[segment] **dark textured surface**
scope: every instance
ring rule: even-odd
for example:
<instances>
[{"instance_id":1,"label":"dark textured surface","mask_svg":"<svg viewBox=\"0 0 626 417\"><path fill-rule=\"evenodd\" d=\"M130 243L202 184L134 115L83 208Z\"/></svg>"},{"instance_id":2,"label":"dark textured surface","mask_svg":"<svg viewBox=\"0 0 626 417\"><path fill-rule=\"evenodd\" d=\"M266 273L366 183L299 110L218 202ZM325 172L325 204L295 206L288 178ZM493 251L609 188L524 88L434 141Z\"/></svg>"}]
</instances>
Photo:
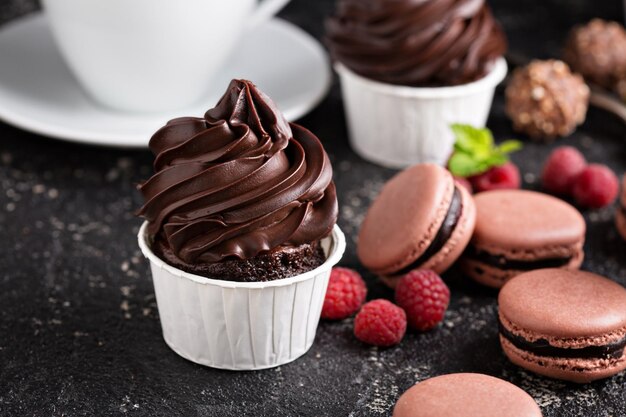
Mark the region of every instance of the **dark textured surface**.
<instances>
[{"instance_id":1,"label":"dark textured surface","mask_svg":"<svg viewBox=\"0 0 626 417\"><path fill-rule=\"evenodd\" d=\"M185 361L169 350L162 340L148 267L136 245L135 234L140 222L131 212L141 204L133 184L151 173L151 155L146 151L130 152L79 146L46 139L0 123L0 236L3 242L0 263L0 416L142 415L147 416L387 416L399 394L418 380L448 372L475 371L502 377L524 388L539 402L545 416L626 416L626 375L580 386L549 380L520 370L506 361L497 342L496 293L449 273L453 301L441 328L426 334L409 334L399 347L383 350L365 347L351 336L352 322L321 323L315 344L306 356L292 364L268 371L237 373L211 370ZM301 123L318 134L333 158L340 202L340 225L349 236L349 246L342 265L361 269L356 261L354 239L363 212L391 172L365 162L352 153L347 142L339 91L335 85L329 97ZM517 2L501 0L491 2L508 32L513 50L544 57L557 51L569 25L597 16L622 19L620 1L544 0ZM584 269L607 275L626 285L626 246L615 233L611 208L585 213L589 228ZM594 109L585 124L572 138L558 142L572 144L585 152L589 160L606 162L621 175L626 168L625 127L616 118ZM296 0L281 14L318 37L322 32L322 17L331 11L332 0ZM541 164L552 146L530 144L513 159L522 167L526 187L535 188ZM37 8L31 1L7 0L0 3L0 23ZM490 123L499 138L513 136L498 95ZM366 273L372 298L391 294Z\"/></svg>"}]
</instances>

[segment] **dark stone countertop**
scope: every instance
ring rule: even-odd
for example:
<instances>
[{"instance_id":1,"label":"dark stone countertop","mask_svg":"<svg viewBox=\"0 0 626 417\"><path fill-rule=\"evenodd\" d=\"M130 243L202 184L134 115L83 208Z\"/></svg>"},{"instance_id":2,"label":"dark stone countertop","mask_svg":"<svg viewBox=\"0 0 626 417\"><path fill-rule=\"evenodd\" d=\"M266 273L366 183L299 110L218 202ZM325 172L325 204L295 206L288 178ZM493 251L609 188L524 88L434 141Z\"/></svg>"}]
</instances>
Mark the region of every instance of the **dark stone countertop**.
<instances>
[{"instance_id":1,"label":"dark stone countertop","mask_svg":"<svg viewBox=\"0 0 626 417\"><path fill-rule=\"evenodd\" d=\"M127 151L81 146L43 138L0 122L0 232L2 251L0 258L0 416L111 416L124 414L150 416L387 416L401 393L417 381L444 373L464 371L482 372L509 380L526 390L538 401L546 416L626 416L626 374L587 385L574 385L538 377L511 365L502 354L497 339L495 291L484 289L452 273L447 275L454 297L441 328L426 334L409 333L399 346L384 350L364 346L352 337L352 321L321 323L315 343L309 353L294 363L267 371L235 373L204 368L180 358L163 343L148 265L137 248L135 234L141 221L132 215L141 202L133 184L150 175L152 156L146 151ZM391 297L390 293L356 263L354 238L365 210L385 180L394 173L360 160L348 147L339 90L336 82L328 98L314 111L299 122L319 134L333 160L340 199L340 225L347 234L349 246L341 265L360 269L369 283L371 297ZM570 25L598 16L619 20L623 17L620 1L553 0L491 1L507 31L514 51L542 58L556 53ZM572 138L560 141L582 148L590 161L607 163L620 174L626 170L625 126L614 117L592 108L586 123ZM585 213L589 228L584 268L626 283L626 244L619 239L612 222L613 208ZM332 0L294 0L280 15L320 38L323 18L332 10ZM513 158L522 168L526 188L535 188L541 164L554 145L529 144ZM6 0L0 3L0 24L38 8L33 0ZM499 139L514 136L504 114L501 90L488 123Z\"/></svg>"}]
</instances>

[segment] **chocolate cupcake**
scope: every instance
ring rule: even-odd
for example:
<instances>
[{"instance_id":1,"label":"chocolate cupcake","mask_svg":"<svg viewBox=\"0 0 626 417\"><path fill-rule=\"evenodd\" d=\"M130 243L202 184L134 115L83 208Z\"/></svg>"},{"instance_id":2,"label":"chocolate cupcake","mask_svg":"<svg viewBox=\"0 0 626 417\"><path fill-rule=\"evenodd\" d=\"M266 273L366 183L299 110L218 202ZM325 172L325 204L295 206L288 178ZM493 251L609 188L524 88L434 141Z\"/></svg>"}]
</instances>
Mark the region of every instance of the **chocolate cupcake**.
<instances>
[{"instance_id":1,"label":"chocolate cupcake","mask_svg":"<svg viewBox=\"0 0 626 417\"><path fill-rule=\"evenodd\" d=\"M146 201L138 213L147 219L139 231L138 242L143 254L149 259L164 339L176 353L196 363L218 368L236 370L262 369L282 365L303 355L313 343L332 267L339 261L345 248L345 238L337 226L337 200L330 162L319 140L305 128L287 122L269 98L248 81L234 80L215 108L208 111L203 118L181 118L170 121L151 138L150 147L155 155L155 174L139 187Z\"/></svg>"},{"instance_id":2,"label":"chocolate cupcake","mask_svg":"<svg viewBox=\"0 0 626 417\"><path fill-rule=\"evenodd\" d=\"M427 0L423 1L403 0L339 0L336 13L327 22L327 39L333 58L357 74L370 79L390 84L419 87L448 86L464 84L481 79L492 70L498 58L504 54L507 44L504 32L494 18L486 2L482 0Z\"/></svg>"},{"instance_id":3,"label":"chocolate cupcake","mask_svg":"<svg viewBox=\"0 0 626 417\"><path fill-rule=\"evenodd\" d=\"M506 63L502 57L507 47L506 37L484 0L338 0L335 14L326 21L326 39L341 80L352 146L362 157L385 166L401 168L418 163L429 162L444 164L452 151L454 137L449 127L453 122L484 126L490 109L495 87L506 75Z\"/></svg>"},{"instance_id":4,"label":"chocolate cupcake","mask_svg":"<svg viewBox=\"0 0 626 417\"><path fill-rule=\"evenodd\" d=\"M319 140L307 129L287 122L271 100L248 81L234 80L215 108L207 111L204 118L185 117L172 120L154 134L149 145L156 158L154 164L155 174L139 188L146 202L138 213L149 221L148 232L154 238L153 251L171 265L188 272L210 278L237 281L266 281L294 276L316 268L326 260L319 240L329 235L337 219L337 201L330 162Z\"/></svg>"}]
</instances>

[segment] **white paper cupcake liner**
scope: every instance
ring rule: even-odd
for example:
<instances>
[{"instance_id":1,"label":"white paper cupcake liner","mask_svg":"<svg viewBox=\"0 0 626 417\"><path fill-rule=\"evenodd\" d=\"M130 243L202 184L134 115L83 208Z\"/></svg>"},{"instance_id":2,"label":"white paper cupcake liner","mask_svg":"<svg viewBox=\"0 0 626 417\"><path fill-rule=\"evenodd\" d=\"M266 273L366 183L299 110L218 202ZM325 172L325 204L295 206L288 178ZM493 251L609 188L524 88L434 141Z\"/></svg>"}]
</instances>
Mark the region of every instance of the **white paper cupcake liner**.
<instances>
[{"instance_id":1,"label":"white paper cupcake liner","mask_svg":"<svg viewBox=\"0 0 626 417\"><path fill-rule=\"evenodd\" d=\"M392 85L371 80L355 74L340 63L334 65L340 77L351 145L358 154L369 161L391 168L402 168L419 163L431 162L445 165L453 149L454 136L449 126L454 123L470 124L477 127L483 127L487 121L496 86L503 80L507 72L506 60L499 58L491 72L478 81L458 86L425 88Z\"/></svg>"},{"instance_id":2,"label":"white paper cupcake liner","mask_svg":"<svg viewBox=\"0 0 626 417\"><path fill-rule=\"evenodd\" d=\"M254 370L274 367L293 361L308 351L314 340L332 267L340 260L345 248L345 238L339 227L335 226L330 236L321 242L327 258L321 266L309 272L289 278L272 281L243 283L210 279L185 272L167 264L152 252L147 234L147 222L140 229L138 237L139 245L144 255L150 261L155 292L164 339L171 349L181 356L196 363L216 368L235 370Z\"/></svg>"}]
</instances>

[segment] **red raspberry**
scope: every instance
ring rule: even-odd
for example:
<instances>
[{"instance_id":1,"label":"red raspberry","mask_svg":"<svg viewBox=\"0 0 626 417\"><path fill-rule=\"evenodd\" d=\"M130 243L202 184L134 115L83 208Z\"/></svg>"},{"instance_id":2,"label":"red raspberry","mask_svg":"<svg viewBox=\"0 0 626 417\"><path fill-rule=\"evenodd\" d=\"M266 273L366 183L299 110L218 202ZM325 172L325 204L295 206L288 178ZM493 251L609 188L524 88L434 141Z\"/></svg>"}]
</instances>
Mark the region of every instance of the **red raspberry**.
<instances>
[{"instance_id":1,"label":"red raspberry","mask_svg":"<svg viewBox=\"0 0 626 417\"><path fill-rule=\"evenodd\" d=\"M585 207L594 208L598 208L603 207L613 202L617 196L619 187L618 180L614 172L605 165L595 164L589 164L576 178L573 187L573 195L578 204Z\"/></svg>"},{"instance_id":2,"label":"red raspberry","mask_svg":"<svg viewBox=\"0 0 626 417\"><path fill-rule=\"evenodd\" d=\"M450 292L448 288L441 278L433 270L413 270L403 277L399 281L395 291L395 299L398 305L402 307L407 314L409 325L413 328L420 331L426 331L435 327L443 318L446 310L449 304L450 296Z\"/></svg>"},{"instance_id":3,"label":"red raspberry","mask_svg":"<svg viewBox=\"0 0 626 417\"><path fill-rule=\"evenodd\" d=\"M550 155L544 165L542 176L542 185L545 190L554 194L571 195L573 185L577 176L584 170L587 164L583 155L576 149L570 146L563 146L555 149Z\"/></svg>"},{"instance_id":4,"label":"red raspberry","mask_svg":"<svg viewBox=\"0 0 626 417\"><path fill-rule=\"evenodd\" d=\"M458 184L466 188L467 191L471 194L473 194L473 189L471 184L467 178L461 177L454 177L454 178Z\"/></svg>"},{"instance_id":5,"label":"red raspberry","mask_svg":"<svg viewBox=\"0 0 626 417\"><path fill-rule=\"evenodd\" d=\"M357 339L361 341L372 345L386 347L398 344L402 339L406 331L407 320L405 311L387 300L381 299L376 299L365 304L356 316L354 323L354 333Z\"/></svg>"},{"instance_id":6,"label":"red raspberry","mask_svg":"<svg viewBox=\"0 0 626 417\"><path fill-rule=\"evenodd\" d=\"M366 299L367 289L365 283L359 274L355 271L347 268L338 267L332 269L326 294L322 310L321 317L325 319L338 320L346 318L357 312Z\"/></svg>"},{"instance_id":7,"label":"red raspberry","mask_svg":"<svg viewBox=\"0 0 626 417\"><path fill-rule=\"evenodd\" d=\"M511 162L504 163L504 165L493 167L484 173L473 176L468 178L475 192L480 192L498 189L515 189L520 187L520 174L518 168Z\"/></svg>"}]
</instances>

